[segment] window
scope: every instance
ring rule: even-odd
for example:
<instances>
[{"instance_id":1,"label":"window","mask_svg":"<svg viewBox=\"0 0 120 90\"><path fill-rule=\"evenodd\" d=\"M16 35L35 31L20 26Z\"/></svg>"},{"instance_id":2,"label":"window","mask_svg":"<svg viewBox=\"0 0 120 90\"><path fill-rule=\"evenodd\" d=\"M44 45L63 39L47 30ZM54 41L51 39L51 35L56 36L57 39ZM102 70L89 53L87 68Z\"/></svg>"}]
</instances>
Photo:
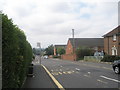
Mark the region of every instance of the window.
<instances>
[{"instance_id":1,"label":"window","mask_svg":"<svg viewBox=\"0 0 120 90\"><path fill-rule=\"evenodd\" d=\"M117 38L116 35L113 35L113 41L116 41Z\"/></svg>"}]
</instances>

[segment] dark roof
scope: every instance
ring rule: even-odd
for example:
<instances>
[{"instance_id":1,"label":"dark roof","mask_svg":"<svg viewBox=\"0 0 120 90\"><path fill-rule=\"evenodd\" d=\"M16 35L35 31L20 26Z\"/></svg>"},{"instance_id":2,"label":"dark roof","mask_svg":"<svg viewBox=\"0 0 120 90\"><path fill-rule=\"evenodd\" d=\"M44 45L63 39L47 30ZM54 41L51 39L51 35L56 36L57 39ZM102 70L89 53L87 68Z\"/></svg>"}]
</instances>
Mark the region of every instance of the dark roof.
<instances>
[{"instance_id":1,"label":"dark roof","mask_svg":"<svg viewBox=\"0 0 120 90\"><path fill-rule=\"evenodd\" d=\"M104 44L103 38L74 38L75 44L75 48L78 48L80 46L93 47L102 46L103 48ZM73 47L73 38L69 38L69 39L72 44Z\"/></svg>"},{"instance_id":2,"label":"dark roof","mask_svg":"<svg viewBox=\"0 0 120 90\"><path fill-rule=\"evenodd\" d=\"M113 34L120 35L120 25L111 31L104 35L102 36L105 37L109 37L115 35Z\"/></svg>"},{"instance_id":3,"label":"dark roof","mask_svg":"<svg viewBox=\"0 0 120 90\"><path fill-rule=\"evenodd\" d=\"M54 45L55 48L66 48L66 45Z\"/></svg>"}]
</instances>

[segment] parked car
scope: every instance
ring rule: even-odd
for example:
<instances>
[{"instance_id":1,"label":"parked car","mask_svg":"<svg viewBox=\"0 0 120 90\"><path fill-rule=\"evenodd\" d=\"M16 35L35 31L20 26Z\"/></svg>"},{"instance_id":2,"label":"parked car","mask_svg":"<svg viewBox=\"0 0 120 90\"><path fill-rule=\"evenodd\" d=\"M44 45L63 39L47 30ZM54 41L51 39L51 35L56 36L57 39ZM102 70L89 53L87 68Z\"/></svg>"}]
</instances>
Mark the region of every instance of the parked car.
<instances>
[{"instance_id":1,"label":"parked car","mask_svg":"<svg viewBox=\"0 0 120 90\"><path fill-rule=\"evenodd\" d=\"M45 54L44 59L48 59L48 56L46 55Z\"/></svg>"},{"instance_id":2,"label":"parked car","mask_svg":"<svg viewBox=\"0 0 120 90\"><path fill-rule=\"evenodd\" d=\"M114 71L116 74L120 74L120 60L116 60L114 61L112 66Z\"/></svg>"}]
</instances>

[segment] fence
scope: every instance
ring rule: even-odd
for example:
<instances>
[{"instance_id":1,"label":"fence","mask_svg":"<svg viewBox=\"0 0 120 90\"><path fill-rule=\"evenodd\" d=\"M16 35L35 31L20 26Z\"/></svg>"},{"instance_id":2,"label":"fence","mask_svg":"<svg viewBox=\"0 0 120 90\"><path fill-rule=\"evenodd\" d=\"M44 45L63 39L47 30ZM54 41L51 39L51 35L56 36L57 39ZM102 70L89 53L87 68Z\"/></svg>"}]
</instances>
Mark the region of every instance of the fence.
<instances>
[{"instance_id":1,"label":"fence","mask_svg":"<svg viewBox=\"0 0 120 90\"><path fill-rule=\"evenodd\" d=\"M103 56L84 56L84 60L87 61L93 61L100 62L103 58Z\"/></svg>"}]
</instances>

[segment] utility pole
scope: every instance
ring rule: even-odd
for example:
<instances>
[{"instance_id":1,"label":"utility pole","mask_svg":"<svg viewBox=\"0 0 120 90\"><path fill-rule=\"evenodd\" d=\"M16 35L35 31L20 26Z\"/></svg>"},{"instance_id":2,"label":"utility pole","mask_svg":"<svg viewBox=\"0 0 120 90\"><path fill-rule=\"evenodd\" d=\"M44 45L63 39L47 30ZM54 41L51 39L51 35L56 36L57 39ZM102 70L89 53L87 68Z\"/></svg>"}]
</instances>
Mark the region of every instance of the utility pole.
<instances>
[{"instance_id":1,"label":"utility pole","mask_svg":"<svg viewBox=\"0 0 120 90\"><path fill-rule=\"evenodd\" d=\"M39 41L37 44L37 48L38 46L40 50L40 66L41 64L41 45Z\"/></svg>"},{"instance_id":2,"label":"utility pole","mask_svg":"<svg viewBox=\"0 0 120 90\"><path fill-rule=\"evenodd\" d=\"M75 44L74 33L74 29L72 29L72 33L73 41L73 56L75 53Z\"/></svg>"},{"instance_id":3,"label":"utility pole","mask_svg":"<svg viewBox=\"0 0 120 90\"><path fill-rule=\"evenodd\" d=\"M72 29L72 33L73 43L73 54L74 52L75 43L74 38L74 29Z\"/></svg>"}]
</instances>

